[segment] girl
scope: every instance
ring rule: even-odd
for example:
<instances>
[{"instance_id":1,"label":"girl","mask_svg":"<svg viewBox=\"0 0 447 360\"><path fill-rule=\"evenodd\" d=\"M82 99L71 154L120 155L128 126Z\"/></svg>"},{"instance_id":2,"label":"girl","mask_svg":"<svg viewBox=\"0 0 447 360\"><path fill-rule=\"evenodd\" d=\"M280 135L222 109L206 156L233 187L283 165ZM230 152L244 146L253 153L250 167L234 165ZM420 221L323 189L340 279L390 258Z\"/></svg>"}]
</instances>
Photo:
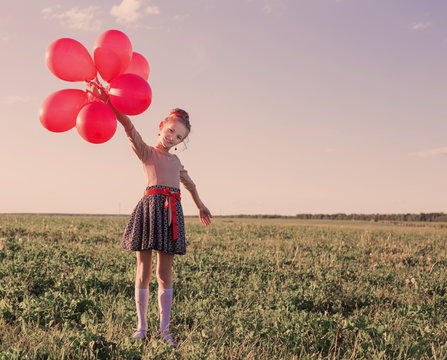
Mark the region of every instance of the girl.
<instances>
[{"instance_id":1,"label":"girl","mask_svg":"<svg viewBox=\"0 0 447 360\"><path fill-rule=\"evenodd\" d=\"M148 335L147 322L147 313L149 293L149 287L152 271L152 250L157 250L157 262L158 298L160 317L160 325L159 334L162 340L174 347L178 346L169 330L170 315L173 296L172 269L174 254L185 254L186 250L183 215L180 199L180 181L190 193L198 209L201 222L205 225L210 225L212 215L200 198L194 183L176 155L171 154L169 150L185 140L191 129L188 113L181 109L175 108L159 125L158 140L154 146L150 146L145 143L127 116L115 110L118 121L122 124L131 143L134 151L141 161L146 178L146 189L144 195L135 208L129 219L123 235L122 248L136 252L137 266L135 285L135 297L138 325L133 337L144 339ZM90 83L89 88L94 95L108 102L107 96L103 90L94 83Z\"/></svg>"}]
</instances>

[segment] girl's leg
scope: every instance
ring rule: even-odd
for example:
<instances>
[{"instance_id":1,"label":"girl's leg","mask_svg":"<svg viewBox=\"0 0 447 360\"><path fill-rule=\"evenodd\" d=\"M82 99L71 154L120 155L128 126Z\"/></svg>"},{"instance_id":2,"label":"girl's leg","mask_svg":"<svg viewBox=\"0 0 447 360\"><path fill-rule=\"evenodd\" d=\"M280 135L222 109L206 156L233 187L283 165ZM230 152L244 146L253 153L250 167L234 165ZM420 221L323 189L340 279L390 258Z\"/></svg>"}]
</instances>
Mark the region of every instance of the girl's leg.
<instances>
[{"instance_id":1,"label":"girl's leg","mask_svg":"<svg viewBox=\"0 0 447 360\"><path fill-rule=\"evenodd\" d=\"M138 321L137 330L133 337L134 338L145 338L147 330L147 313L149 294L149 287L152 271L152 251L150 250L136 252L137 262L137 269L135 283L135 298Z\"/></svg>"},{"instance_id":2,"label":"girl's leg","mask_svg":"<svg viewBox=\"0 0 447 360\"><path fill-rule=\"evenodd\" d=\"M169 328L170 316L173 296L172 279L172 266L174 258L174 254L170 254L158 252L157 271L157 278L159 287L158 292L158 296L160 316L160 334L162 339L174 347L178 344L173 339L170 333Z\"/></svg>"},{"instance_id":3,"label":"girl's leg","mask_svg":"<svg viewBox=\"0 0 447 360\"><path fill-rule=\"evenodd\" d=\"M159 289L172 289L172 266L174 258L174 254L165 253L158 251L157 254L157 278Z\"/></svg>"},{"instance_id":4,"label":"girl's leg","mask_svg":"<svg viewBox=\"0 0 447 360\"><path fill-rule=\"evenodd\" d=\"M142 251L136 251L137 264L137 268L135 284L137 288L148 288L151 279L152 271L152 250L146 250Z\"/></svg>"}]
</instances>

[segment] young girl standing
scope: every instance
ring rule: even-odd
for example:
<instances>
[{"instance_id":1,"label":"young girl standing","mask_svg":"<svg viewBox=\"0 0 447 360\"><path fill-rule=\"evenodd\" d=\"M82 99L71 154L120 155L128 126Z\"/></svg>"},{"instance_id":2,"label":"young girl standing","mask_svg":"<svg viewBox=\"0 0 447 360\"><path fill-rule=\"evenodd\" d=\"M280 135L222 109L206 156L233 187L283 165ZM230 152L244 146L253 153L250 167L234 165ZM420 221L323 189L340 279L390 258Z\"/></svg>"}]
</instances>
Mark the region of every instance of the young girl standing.
<instances>
[{"instance_id":1,"label":"young girl standing","mask_svg":"<svg viewBox=\"0 0 447 360\"><path fill-rule=\"evenodd\" d=\"M170 153L170 149L183 142L188 135L191 129L188 112L178 108L171 111L167 117L159 124L158 140L154 146L147 145L137 131L129 118L125 115L115 110L118 121L122 124L131 143L134 151L141 161L146 178L146 189L142 198L138 203L129 219L123 235L122 248L136 252L137 266L135 285L135 298L138 323L136 331L132 338L146 338L148 332L147 325L147 313L149 294L149 287L152 271L152 250L157 250L157 264L158 298L160 317L160 327L159 332L161 339L174 347L178 346L173 338L169 329L170 317L173 296L172 267L175 254L185 254L186 250L183 214L180 199L180 181L190 193L198 209L201 222L205 225L210 225L212 215L200 198L195 185L184 168L177 156ZM90 84L90 88L95 95L103 99L107 97L101 89Z\"/></svg>"},{"instance_id":2,"label":"young girl standing","mask_svg":"<svg viewBox=\"0 0 447 360\"><path fill-rule=\"evenodd\" d=\"M152 272L152 250L157 250L157 262L158 298L160 317L160 327L159 332L162 339L173 346L177 346L169 330L170 315L173 296L172 269L174 254L185 254L186 250L183 214L180 199L180 181L190 193L199 211L199 216L203 225L209 225L211 220L211 213L201 201L196 187L176 155L170 154L169 150L184 141L191 129L188 112L180 109L174 109L159 125L158 142L153 146L148 146L143 140L127 116L117 113L117 119L123 125L134 151L141 161L146 178L146 190L143 197L138 203L130 217L124 232L122 243L122 248L136 252L137 264L137 270L135 284L135 295L138 323L134 338L145 338L148 330L146 321L149 293L149 284Z\"/></svg>"}]
</instances>

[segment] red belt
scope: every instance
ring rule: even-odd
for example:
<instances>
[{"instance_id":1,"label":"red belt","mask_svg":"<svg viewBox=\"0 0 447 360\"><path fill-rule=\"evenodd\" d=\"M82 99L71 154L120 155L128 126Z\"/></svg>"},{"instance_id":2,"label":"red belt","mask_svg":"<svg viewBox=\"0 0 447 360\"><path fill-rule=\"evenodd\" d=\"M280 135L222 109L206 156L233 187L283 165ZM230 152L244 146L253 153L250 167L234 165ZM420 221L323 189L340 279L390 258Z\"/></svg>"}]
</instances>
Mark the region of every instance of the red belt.
<instances>
[{"instance_id":1,"label":"red belt","mask_svg":"<svg viewBox=\"0 0 447 360\"><path fill-rule=\"evenodd\" d=\"M156 189L146 190L144 194L146 195L153 194L162 194L167 195L165 203L165 208L169 208L169 199L171 202L171 212L172 216L173 234L173 240L177 240L178 236L177 224L176 207L176 199L181 200L180 193L174 193L169 190L165 188L166 189Z\"/></svg>"}]
</instances>

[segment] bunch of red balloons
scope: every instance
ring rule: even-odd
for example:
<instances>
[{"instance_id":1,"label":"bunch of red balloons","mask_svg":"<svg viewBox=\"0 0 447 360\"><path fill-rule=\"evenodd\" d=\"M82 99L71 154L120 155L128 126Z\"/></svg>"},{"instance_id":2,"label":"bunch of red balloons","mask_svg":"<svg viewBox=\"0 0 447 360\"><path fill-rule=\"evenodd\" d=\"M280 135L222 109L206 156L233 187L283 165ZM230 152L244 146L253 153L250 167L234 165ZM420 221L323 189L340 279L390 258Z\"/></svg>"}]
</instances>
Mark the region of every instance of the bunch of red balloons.
<instances>
[{"instance_id":1,"label":"bunch of red balloons","mask_svg":"<svg viewBox=\"0 0 447 360\"><path fill-rule=\"evenodd\" d=\"M143 55L133 51L130 40L123 32L116 30L108 30L98 37L94 45L92 58L87 49L79 42L70 38L61 38L51 43L46 52L46 63L49 69L56 77L69 82L86 81L93 81L99 86L104 88L97 78L97 71L103 80L107 82L105 88L111 103L116 110L128 115L136 115L142 113L150 106L152 99L152 91L147 81L149 76L150 69L147 61ZM70 130L75 126L82 137L89 142L97 144L106 142L114 135L117 125L115 114L111 107L102 101L85 91L77 89L63 89L53 93L46 98L41 105L39 113L42 125L47 129L54 132L62 132Z\"/></svg>"}]
</instances>

